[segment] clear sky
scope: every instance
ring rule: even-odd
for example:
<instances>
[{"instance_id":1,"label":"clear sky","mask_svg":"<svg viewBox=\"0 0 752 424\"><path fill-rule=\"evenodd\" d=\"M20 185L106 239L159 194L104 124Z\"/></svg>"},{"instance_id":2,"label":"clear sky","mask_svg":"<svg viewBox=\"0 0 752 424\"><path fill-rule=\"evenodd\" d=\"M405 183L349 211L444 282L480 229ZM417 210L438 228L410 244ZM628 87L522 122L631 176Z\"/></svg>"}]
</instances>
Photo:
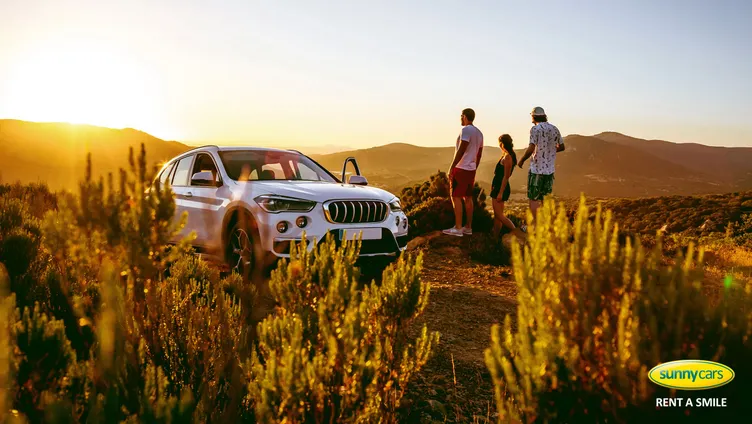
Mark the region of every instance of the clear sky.
<instances>
[{"instance_id":1,"label":"clear sky","mask_svg":"<svg viewBox=\"0 0 752 424\"><path fill-rule=\"evenodd\" d=\"M117 127L136 127L162 138L193 142L317 145L330 144L357 148L397 142L436 146L455 143L462 107L474 107L478 125L490 145L503 131L511 134L519 148L527 143L531 108L540 104L563 133L591 134L611 130L638 137L731 146L752 146L752 1L637 0L623 1L403 1L105 0L0 0L0 118L78 122Z\"/></svg>"}]
</instances>

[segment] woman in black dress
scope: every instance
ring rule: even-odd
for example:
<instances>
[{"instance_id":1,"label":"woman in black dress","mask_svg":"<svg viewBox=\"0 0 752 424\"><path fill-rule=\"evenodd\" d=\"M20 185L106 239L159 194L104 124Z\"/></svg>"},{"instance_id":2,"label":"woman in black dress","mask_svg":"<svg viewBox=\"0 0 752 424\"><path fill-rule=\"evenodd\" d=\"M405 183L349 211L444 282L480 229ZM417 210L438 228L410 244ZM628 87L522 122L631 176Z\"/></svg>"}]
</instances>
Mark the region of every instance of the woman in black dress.
<instances>
[{"instance_id":1,"label":"woman in black dress","mask_svg":"<svg viewBox=\"0 0 752 424\"><path fill-rule=\"evenodd\" d=\"M490 194L494 211L494 223L493 234L498 235L502 226L506 227L518 236L524 237L523 233L515 227L511 220L504 215L504 208L505 202L509 199L511 192L509 181L517 160L513 145L513 140L509 134L504 134L498 138L502 156L496 165Z\"/></svg>"}]
</instances>

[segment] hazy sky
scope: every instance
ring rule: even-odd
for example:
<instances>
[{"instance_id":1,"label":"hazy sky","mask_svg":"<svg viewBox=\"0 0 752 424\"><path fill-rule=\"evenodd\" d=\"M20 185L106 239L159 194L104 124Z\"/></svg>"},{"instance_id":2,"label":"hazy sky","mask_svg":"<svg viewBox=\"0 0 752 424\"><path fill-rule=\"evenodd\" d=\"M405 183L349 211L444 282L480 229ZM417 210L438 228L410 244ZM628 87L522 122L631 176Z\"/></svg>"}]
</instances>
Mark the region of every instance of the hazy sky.
<instances>
[{"instance_id":1,"label":"hazy sky","mask_svg":"<svg viewBox=\"0 0 752 424\"><path fill-rule=\"evenodd\" d=\"M422 145L453 145L458 132L461 108L473 107L487 144L494 144L500 133L510 132L519 148L527 143L530 108L540 104L563 133L591 134L611 130L643 138L733 146L752 146L752 1L606 1L343 1L47 0L0 0L0 118L83 122L107 126L140 128L162 138L199 142L309 145L328 144L365 147L399 141Z\"/></svg>"}]
</instances>

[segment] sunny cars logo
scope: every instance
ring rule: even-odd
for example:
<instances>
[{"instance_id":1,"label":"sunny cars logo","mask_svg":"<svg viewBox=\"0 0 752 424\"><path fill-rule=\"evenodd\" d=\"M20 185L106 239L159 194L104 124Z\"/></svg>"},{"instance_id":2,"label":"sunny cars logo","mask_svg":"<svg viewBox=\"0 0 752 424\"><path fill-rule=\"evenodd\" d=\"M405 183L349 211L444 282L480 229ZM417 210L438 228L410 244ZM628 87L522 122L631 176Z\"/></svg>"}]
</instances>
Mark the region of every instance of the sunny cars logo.
<instances>
[{"instance_id":1,"label":"sunny cars logo","mask_svg":"<svg viewBox=\"0 0 752 424\"><path fill-rule=\"evenodd\" d=\"M684 390L701 390L715 388L722 386L730 382L734 379L735 375L734 371L726 365L710 361L700 360L677 360L658 365L651 369L648 374L649 379L656 384L669 388Z\"/></svg>"}]
</instances>

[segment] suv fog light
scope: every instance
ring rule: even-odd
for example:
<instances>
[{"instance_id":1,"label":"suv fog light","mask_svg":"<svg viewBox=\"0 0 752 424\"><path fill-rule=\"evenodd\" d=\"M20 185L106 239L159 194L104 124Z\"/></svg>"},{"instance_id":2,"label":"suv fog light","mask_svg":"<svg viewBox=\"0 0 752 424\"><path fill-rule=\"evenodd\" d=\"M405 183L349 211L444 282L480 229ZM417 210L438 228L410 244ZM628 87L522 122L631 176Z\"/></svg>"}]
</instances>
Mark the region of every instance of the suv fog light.
<instances>
[{"instance_id":1,"label":"suv fog light","mask_svg":"<svg viewBox=\"0 0 752 424\"><path fill-rule=\"evenodd\" d=\"M396 216L395 221L397 227L399 228L401 220L400 221L400 216Z\"/></svg>"},{"instance_id":2,"label":"suv fog light","mask_svg":"<svg viewBox=\"0 0 752 424\"><path fill-rule=\"evenodd\" d=\"M406 217L403 221L403 228L407 229L408 225L408 221Z\"/></svg>"},{"instance_id":3,"label":"suv fog light","mask_svg":"<svg viewBox=\"0 0 752 424\"><path fill-rule=\"evenodd\" d=\"M288 230L289 224L285 221L281 221L277 223L276 227L278 232L280 233L284 233Z\"/></svg>"},{"instance_id":4,"label":"suv fog light","mask_svg":"<svg viewBox=\"0 0 752 424\"><path fill-rule=\"evenodd\" d=\"M308 224L308 220L305 216L301 216L296 219L296 224L299 228L303 228L307 226Z\"/></svg>"}]
</instances>

